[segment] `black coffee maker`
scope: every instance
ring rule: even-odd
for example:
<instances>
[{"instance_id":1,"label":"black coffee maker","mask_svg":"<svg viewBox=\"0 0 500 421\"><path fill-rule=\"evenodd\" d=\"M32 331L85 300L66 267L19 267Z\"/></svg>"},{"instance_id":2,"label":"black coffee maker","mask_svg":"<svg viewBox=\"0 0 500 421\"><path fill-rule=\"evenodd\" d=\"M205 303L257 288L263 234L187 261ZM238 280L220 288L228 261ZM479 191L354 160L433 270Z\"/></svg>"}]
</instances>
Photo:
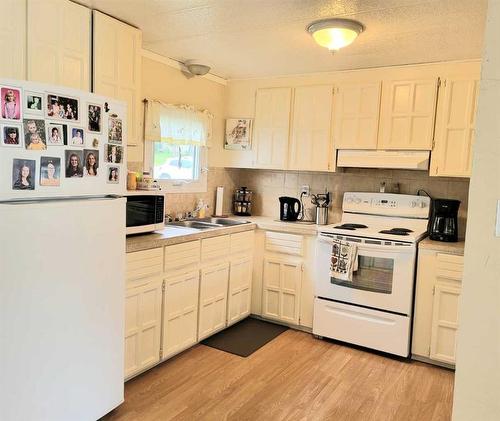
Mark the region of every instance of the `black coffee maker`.
<instances>
[{"instance_id":1,"label":"black coffee maker","mask_svg":"<svg viewBox=\"0 0 500 421\"><path fill-rule=\"evenodd\" d=\"M432 209L428 227L428 232L430 239L438 241L449 242L458 242L458 210L461 202L459 200L443 199L434 199L432 203Z\"/></svg>"},{"instance_id":2,"label":"black coffee maker","mask_svg":"<svg viewBox=\"0 0 500 421\"><path fill-rule=\"evenodd\" d=\"M295 198L291 197L279 197L280 205L280 220L285 221L297 221L299 215L301 210L301 204L299 200Z\"/></svg>"}]
</instances>

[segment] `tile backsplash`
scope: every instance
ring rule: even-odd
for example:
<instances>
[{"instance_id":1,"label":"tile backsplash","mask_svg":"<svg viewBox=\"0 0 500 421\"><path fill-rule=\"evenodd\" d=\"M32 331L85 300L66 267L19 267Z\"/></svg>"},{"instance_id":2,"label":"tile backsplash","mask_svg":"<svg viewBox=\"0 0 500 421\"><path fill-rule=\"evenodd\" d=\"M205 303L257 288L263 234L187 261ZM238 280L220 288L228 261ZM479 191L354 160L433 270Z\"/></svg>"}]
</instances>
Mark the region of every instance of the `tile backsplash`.
<instances>
[{"instance_id":1,"label":"tile backsplash","mask_svg":"<svg viewBox=\"0 0 500 421\"><path fill-rule=\"evenodd\" d=\"M419 189L424 190L434 198L442 198L457 199L461 201L459 213L459 235L462 239L465 235L468 199L469 179L459 178L431 177L424 171L369 169L338 169L336 173L241 169L219 168L209 168L207 193L186 193L166 194L166 212L174 216L180 212L193 211L200 197L209 205L208 216L214 213L216 186L225 186L223 212L231 215L233 194L236 187L245 186L253 191L252 215L279 218L279 196L299 197L301 185L309 185L312 193L321 193L327 189L331 194L332 202L329 213L329 223L336 223L341 219L343 193L347 191L378 192L381 184L385 183L387 192L396 192L396 184L401 194L416 194ZM308 211L307 216L312 217L315 208L307 197L304 201ZM129 170L141 171L139 166L129 162Z\"/></svg>"},{"instance_id":2,"label":"tile backsplash","mask_svg":"<svg viewBox=\"0 0 500 421\"><path fill-rule=\"evenodd\" d=\"M335 173L330 173L287 171L249 170L239 170L237 184L248 187L254 191L253 198L253 214L279 218L279 205L278 198L283 195L288 196L299 197L301 185L309 185L312 193L319 193L324 192L325 188L332 193L332 203L329 214L329 223L339 222L341 216L343 193L347 191L378 192L381 184L385 181L386 187L385 192L395 192L397 183L401 194L416 194L419 189L425 190L434 198L444 198L457 199L461 201L459 216L459 234L462 238L465 234L468 199L469 179L457 178L430 177L426 172L420 171L369 169L340 169ZM306 208L310 208L310 215L314 208L312 204L306 200Z\"/></svg>"}]
</instances>

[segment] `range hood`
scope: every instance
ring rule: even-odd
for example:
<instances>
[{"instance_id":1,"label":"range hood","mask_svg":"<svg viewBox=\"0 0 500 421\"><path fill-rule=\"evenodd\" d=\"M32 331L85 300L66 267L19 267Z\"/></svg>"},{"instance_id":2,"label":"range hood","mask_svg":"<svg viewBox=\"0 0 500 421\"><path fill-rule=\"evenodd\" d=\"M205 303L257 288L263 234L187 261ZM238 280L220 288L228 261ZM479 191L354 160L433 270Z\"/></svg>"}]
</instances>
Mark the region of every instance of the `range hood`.
<instances>
[{"instance_id":1,"label":"range hood","mask_svg":"<svg viewBox=\"0 0 500 421\"><path fill-rule=\"evenodd\" d=\"M377 168L397 169L418 170L429 170L430 151L413 151L391 150L338 150L337 161L337 167Z\"/></svg>"}]
</instances>

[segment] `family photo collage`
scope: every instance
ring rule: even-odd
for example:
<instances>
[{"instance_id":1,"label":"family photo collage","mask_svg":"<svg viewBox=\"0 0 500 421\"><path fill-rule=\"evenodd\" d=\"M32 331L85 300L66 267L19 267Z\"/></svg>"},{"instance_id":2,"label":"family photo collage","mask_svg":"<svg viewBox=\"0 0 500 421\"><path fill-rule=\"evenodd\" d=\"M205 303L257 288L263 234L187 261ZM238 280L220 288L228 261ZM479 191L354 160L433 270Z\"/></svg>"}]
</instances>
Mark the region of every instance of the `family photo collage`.
<instances>
[{"instance_id":1,"label":"family photo collage","mask_svg":"<svg viewBox=\"0 0 500 421\"><path fill-rule=\"evenodd\" d=\"M122 119L108 110L107 105L81 101L81 99L47 92L35 92L24 90L20 87L8 86L0 86L0 148L17 148L32 151L33 159L24 153L19 158L13 158L12 167L12 190L35 190L37 185L57 187L61 186L61 179L91 177L101 176L100 171L105 171L106 183L119 184L120 170L124 157L122 142ZM100 148L101 136L106 134L104 148ZM101 162L106 163L105 168L100 167ZM107 119L107 127L102 127ZM99 155L101 149L105 156Z\"/></svg>"}]
</instances>

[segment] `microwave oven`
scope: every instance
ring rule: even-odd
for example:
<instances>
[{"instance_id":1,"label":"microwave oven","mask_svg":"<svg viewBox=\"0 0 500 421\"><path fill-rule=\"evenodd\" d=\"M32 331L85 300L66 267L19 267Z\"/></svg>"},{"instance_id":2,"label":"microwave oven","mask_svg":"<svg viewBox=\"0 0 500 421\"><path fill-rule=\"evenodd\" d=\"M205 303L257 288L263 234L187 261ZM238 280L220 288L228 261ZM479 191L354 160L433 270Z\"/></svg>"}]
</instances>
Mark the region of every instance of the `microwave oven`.
<instances>
[{"instance_id":1,"label":"microwave oven","mask_svg":"<svg viewBox=\"0 0 500 421\"><path fill-rule=\"evenodd\" d=\"M126 196L127 201L126 206L126 235L150 232L164 228L164 195L158 194L135 194Z\"/></svg>"}]
</instances>

